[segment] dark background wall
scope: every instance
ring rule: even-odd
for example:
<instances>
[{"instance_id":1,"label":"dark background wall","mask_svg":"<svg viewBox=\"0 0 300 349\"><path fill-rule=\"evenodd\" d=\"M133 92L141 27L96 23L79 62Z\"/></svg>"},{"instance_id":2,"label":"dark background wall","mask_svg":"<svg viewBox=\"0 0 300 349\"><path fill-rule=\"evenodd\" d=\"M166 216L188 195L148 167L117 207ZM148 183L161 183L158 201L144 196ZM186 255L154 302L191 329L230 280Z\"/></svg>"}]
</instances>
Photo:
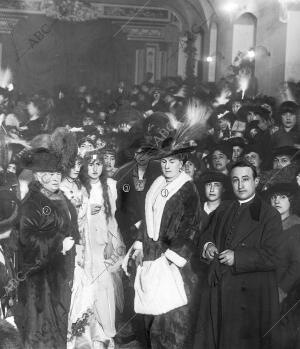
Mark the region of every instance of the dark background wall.
<instances>
[{"instance_id":1,"label":"dark background wall","mask_svg":"<svg viewBox=\"0 0 300 349\"><path fill-rule=\"evenodd\" d=\"M75 85L86 84L90 86L97 86L104 89L115 85L119 79L123 79L128 83L132 83L134 75L134 64L136 43L127 41L123 33L116 34L120 27L114 24L109 20L100 20L82 23L54 22L50 19L40 15L32 15L20 20L12 34L1 34L0 38L3 48L2 67L10 67L14 75L14 81L21 91L29 93L43 89L51 91L53 87L60 84Z\"/></svg>"}]
</instances>

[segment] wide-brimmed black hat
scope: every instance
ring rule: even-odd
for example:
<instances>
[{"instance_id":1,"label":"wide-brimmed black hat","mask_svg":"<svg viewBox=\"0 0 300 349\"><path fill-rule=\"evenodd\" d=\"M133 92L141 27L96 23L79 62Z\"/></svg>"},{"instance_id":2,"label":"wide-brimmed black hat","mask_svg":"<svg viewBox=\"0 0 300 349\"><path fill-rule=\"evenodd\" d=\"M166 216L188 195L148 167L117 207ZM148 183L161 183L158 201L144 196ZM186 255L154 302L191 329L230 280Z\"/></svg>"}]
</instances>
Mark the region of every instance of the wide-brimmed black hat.
<instances>
[{"instance_id":1,"label":"wide-brimmed black hat","mask_svg":"<svg viewBox=\"0 0 300 349\"><path fill-rule=\"evenodd\" d=\"M61 172L62 170L61 156L54 152L48 149L44 148L35 149L28 151L24 152L21 157L21 164L20 162L21 167L25 169L29 169L33 171L50 172Z\"/></svg>"},{"instance_id":2,"label":"wide-brimmed black hat","mask_svg":"<svg viewBox=\"0 0 300 349\"><path fill-rule=\"evenodd\" d=\"M226 141L225 141L218 143L213 145L213 146L209 154L209 158L211 158L214 152L218 150L219 151L227 156L228 159L231 159L232 155L232 146Z\"/></svg>"},{"instance_id":3,"label":"wide-brimmed black hat","mask_svg":"<svg viewBox=\"0 0 300 349\"><path fill-rule=\"evenodd\" d=\"M86 137L81 137L83 138L79 139L78 144L79 148L83 143L88 142L95 147L95 143L90 137L84 136Z\"/></svg>"},{"instance_id":4,"label":"wide-brimmed black hat","mask_svg":"<svg viewBox=\"0 0 300 349\"><path fill-rule=\"evenodd\" d=\"M246 145L246 142L244 138L240 137L233 137L229 139L228 138L227 142L231 147L238 146L244 149Z\"/></svg>"},{"instance_id":5,"label":"wide-brimmed black hat","mask_svg":"<svg viewBox=\"0 0 300 349\"><path fill-rule=\"evenodd\" d=\"M219 182L225 184L223 185L228 185L229 181L229 177L226 175L220 172L214 171L205 171L199 178L200 182L204 184L212 182Z\"/></svg>"},{"instance_id":6,"label":"wide-brimmed black hat","mask_svg":"<svg viewBox=\"0 0 300 349\"><path fill-rule=\"evenodd\" d=\"M103 148L101 150L102 153L105 154L110 154L116 156L117 152L116 153L116 149L113 144L110 143L108 144Z\"/></svg>"},{"instance_id":7,"label":"wide-brimmed black hat","mask_svg":"<svg viewBox=\"0 0 300 349\"><path fill-rule=\"evenodd\" d=\"M296 157L299 153L300 155L300 149L298 154L297 155L298 150L296 147L285 145L287 146L283 146L279 147L273 149L273 158L277 156L284 156Z\"/></svg>"},{"instance_id":8,"label":"wide-brimmed black hat","mask_svg":"<svg viewBox=\"0 0 300 349\"><path fill-rule=\"evenodd\" d=\"M263 149L257 144L247 144L244 149L244 155L248 154L252 152L257 153L260 157L260 158L262 161L264 157L263 153Z\"/></svg>"},{"instance_id":9,"label":"wide-brimmed black hat","mask_svg":"<svg viewBox=\"0 0 300 349\"><path fill-rule=\"evenodd\" d=\"M269 187L269 188L267 191L267 195L270 197L275 194L287 195L292 196L298 191L298 187L296 183L276 183Z\"/></svg>"},{"instance_id":10,"label":"wide-brimmed black hat","mask_svg":"<svg viewBox=\"0 0 300 349\"><path fill-rule=\"evenodd\" d=\"M280 116L286 113L290 113L295 114L299 111L299 105L296 103L292 101L284 101L279 107L278 111L278 115Z\"/></svg>"},{"instance_id":11,"label":"wide-brimmed black hat","mask_svg":"<svg viewBox=\"0 0 300 349\"><path fill-rule=\"evenodd\" d=\"M181 144L175 144L173 137L167 137L161 144L159 148L156 152L153 153L155 159L160 159L171 156L182 154L188 154L196 149L196 146L192 146L191 147L189 143Z\"/></svg>"}]
</instances>

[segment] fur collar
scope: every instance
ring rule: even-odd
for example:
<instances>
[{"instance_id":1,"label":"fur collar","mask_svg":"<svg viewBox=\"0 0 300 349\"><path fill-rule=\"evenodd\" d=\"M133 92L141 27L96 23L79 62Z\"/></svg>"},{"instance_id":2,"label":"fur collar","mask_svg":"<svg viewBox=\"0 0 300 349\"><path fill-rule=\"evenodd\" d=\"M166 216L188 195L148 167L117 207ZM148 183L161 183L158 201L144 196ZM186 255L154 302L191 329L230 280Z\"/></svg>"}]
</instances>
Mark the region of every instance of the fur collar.
<instances>
[{"instance_id":1,"label":"fur collar","mask_svg":"<svg viewBox=\"0 0 300 349\"><path fill-rule=\"evenodd\" d=\"M168 184L163 176L159 176L153 183L148 192L146 196L145 206L145 210L147 230L148 236L155 241L157 241L159 237L160 226L164 208L167 202L186 182L191 181L191 177L183 172L173 181Z\"/></svg>"}]
</instances>

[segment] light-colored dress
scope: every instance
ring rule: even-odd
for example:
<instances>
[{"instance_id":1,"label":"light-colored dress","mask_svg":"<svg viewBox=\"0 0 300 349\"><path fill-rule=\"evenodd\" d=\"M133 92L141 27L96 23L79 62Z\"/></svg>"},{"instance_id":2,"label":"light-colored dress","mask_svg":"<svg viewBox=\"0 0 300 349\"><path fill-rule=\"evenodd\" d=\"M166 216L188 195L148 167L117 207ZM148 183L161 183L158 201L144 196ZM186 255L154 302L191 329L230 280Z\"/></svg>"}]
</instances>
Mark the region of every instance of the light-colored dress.
<instances>
[{"instance_id":1,"label":"light-colored dress","mask_svg":"<svg viewBox=\"0 0 300 349\"><path fill-rule=\"evenodd\" d=\"M74 297L71 306L70 314L69 339L68 349L75 348L85 345L89 348L95 348L95 343L109 343L116 334L115 321L115 317L116 305L121 312L123 305L123 294L122 283L120 273L122 260L125 253L125 248L119 232L115 216L117 192L116 189L116 181L109 178L107 181L108 185L108 192L111 208L112 216L107 221L105 213L102 185L100 181L95 184L92 184L88 204L87 216L88 228L85 235L85 243L84 264L80 282L74 281L73 293ZM110 244L113 247L111 256L106 260L104 256L106 246ZM101 205L101 210L97 214L91 215L91 206L95 204Z\"/></svg>"}]
</instances>

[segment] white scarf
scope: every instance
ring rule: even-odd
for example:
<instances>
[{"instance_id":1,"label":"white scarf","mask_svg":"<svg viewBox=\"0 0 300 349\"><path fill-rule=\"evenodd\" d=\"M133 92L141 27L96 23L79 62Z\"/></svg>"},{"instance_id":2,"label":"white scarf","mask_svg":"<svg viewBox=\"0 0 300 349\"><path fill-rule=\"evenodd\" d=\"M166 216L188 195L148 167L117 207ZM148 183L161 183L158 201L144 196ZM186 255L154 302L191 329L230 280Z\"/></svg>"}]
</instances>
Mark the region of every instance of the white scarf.
<instances>
[{"instance_id":1,"label":"white scarf","mask_svg":"<svg viewBox=\"0 0 300 349\"><path fill-rule=\"evenodd\" d=\"M149 237L155 241L157 241L159 237L160 226L164 208L168 200L187 182L193 180L184 171L175 179L169 183L166 180L164 176L160 176L154 181L149 190L146 196L145 205L145 211L147 231Z\"/></svg>"}]
</instances>

